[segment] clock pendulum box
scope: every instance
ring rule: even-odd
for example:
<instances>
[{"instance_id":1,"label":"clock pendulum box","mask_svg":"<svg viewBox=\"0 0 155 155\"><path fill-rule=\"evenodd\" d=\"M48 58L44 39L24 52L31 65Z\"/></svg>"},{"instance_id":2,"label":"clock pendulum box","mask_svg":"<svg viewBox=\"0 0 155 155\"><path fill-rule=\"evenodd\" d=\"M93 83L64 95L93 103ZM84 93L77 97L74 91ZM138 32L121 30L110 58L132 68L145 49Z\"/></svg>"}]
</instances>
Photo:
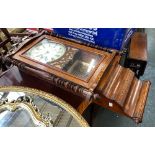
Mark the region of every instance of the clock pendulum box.
<instances>
[{"instance_id":1,"label":"clock pendulum box","mask_svg":"<svg viewBox=\"0 0 155 155\"><path fill-rule=\"evenodd\" d=\"M120 65L119 63L121 56L120 54L114 51L110 53L94 48L79 44L69 40L49 35L38 35L21 44L13 53L6 57L3 57L3 63L8 64L13 64L18 67L19 71L14 68L19 75L25 80L21 82L20 81L20 85L35 87L52 93L63 99L69 103L75 108L82 114L85 110L91 103L95 103L106 108L118 113L120 113L129 117L136 121L138 123L142 121L142 119L146 102L150 85L150 81L142 81L138 79L133 71Z\"/></svg>"}]
</instances>

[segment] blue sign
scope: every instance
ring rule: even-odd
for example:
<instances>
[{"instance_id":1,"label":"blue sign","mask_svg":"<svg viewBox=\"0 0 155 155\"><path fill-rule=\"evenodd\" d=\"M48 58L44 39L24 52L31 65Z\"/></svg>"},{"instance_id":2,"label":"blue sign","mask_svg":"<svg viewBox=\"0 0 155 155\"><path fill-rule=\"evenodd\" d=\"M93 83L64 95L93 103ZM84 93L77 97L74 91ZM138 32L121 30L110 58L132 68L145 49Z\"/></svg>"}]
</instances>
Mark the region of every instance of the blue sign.
<instances>
[{"instance_id":1,"label":"blue sign","mask_svg":"<svg viewBox=\"0 0 155 155\"><path fill-rule=\"evenodd\" d=\"M119 28L53 28L53 32L61 36L78 41L82 42L89 43L100 46L101 47L116 49L121 51L128 42L131 36L135 31L137 29Z\"/></svg>"}]
</instances>

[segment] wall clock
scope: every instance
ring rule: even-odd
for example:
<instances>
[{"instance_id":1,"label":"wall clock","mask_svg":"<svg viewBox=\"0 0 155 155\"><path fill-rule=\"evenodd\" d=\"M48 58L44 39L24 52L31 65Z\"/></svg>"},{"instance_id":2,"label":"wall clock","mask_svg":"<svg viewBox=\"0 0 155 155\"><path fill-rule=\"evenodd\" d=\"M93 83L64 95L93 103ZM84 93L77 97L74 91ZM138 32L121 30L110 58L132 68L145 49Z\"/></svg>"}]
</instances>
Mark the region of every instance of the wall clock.
<instances>
[{"instance_id":1,"label":"wall clock","mask_svg":"<svg viewBox=\"0 0 155 155\"><path fill-rule=\"evenodd\" d=\"M31 42L26 46L15 53L12 58L24 63L38 68L39 69L41 69L46 72L57 76L62 78L66 80L82 86L88 89L93 90L97 85L101 77L115 55L116 54L115 52L111 53L107 53L103 51L99 50L76 43L55 37L47 35L44 35Z\"/></svg>"}]
</instances>

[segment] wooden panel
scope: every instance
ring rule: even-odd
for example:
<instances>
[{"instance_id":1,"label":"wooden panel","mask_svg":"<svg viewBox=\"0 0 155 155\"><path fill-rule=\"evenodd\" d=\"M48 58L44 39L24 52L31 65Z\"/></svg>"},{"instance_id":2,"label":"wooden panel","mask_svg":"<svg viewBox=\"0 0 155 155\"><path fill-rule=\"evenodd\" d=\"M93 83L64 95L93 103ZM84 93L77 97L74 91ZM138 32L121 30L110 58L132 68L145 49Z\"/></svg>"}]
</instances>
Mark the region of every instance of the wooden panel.
<instances>
[{"instance_id":1,"label":"wooden panel","mask_svg":"<svg viewBox=\"0 0 155 155\"><path fill-rule=\"evenodd\" d=\"M133 35L133 36L131 40L131 42L129 56L130 59L134 59L138 60L147 61L147 57L148 53L147 48L147 35L145 33L137 32Z\"/></svg>"},{"instance_id":2,"label":"wooden panel","mask_svg":"<svg viewBox=\"0 0 155 155\"><path fill-rule=\"evenodd\" d=\"M93 102L100 106L101 106L111 111L121 114L126 115L123 111L118 104L111 100L107 98L102 96L103 97L99 96L96 98L95 97Z\"/></svg>"},{"instance_id":3,"label":"wooden panel","mask_svg":"<svg viewBox=\"0 0 155 155\"><path fill-rule=\"evenodd\" d=\"M131 88L128 94L127 98L125 102L126 102L124 108L124 112L128 114L129 116L133 116L136 106L135 102L136 104L137 102L139 97L140 89L141 91L142 82L136 78L135 77L131 85Z\"/></svg>"},{"instance_id":4,"label":"wooden panel","mask_svg":"<svg viewBox=\"0 0 155 155\"><path fill-rule=\"evenodd\" d=\"M130 86L134 76L134 74L131 70L127 68L124 68L120 65L118 64L114 66L113 65L112 70L109 70L109 73L102 78L102 92L100 91L102 95L106 96L105 97L115 101L116 102L122 107L127 95L130 88ZM100 87L99 89L101 89Z\"/></svg>"},{"instance_id":5,"label":"wooden panel","mask_svg":"<svg viewBox=\"0 0 155 155\"><path fill-rule=\"evenodd\" d=\"M115 71L116 65L118 65L119 62L121 57L120 55L116 55L107 68L103 74L101 79L96 89L96 91L100 92L101 93L103 89L104 89L110 78L114 71Z\"/></svg>"},{"instance_id":6,"label":"wooden panel","mask_svg":"<svg viewBox=\"0 0 155 155\"><path fill-rule=\"evenodd\" d=\"M148 94L149 90L148 92L150 86L150 82L148 81L144 81L142 85L141 92L140 90L139 98L137 102L133 117L135 120L135 121L140 122L142 122L142 118L143 116L146 103Z\"/></svg>"}]
</instances>

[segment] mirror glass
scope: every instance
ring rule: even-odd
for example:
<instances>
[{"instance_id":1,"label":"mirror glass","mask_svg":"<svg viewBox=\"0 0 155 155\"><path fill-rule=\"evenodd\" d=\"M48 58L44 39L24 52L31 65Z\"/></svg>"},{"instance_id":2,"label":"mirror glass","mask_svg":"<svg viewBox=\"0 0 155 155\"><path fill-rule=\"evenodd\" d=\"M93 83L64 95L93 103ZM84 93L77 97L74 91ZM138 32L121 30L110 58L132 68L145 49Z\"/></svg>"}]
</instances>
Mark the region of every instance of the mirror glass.
<instances>
[{"instance_id":1,"label":"mirror glass","mask_svg":"<svg viewBox=\"0 0 155 155\"><path fill-rule=\"evenodd\" d=\"M67 110L67 105L65 109L66 102L64 105L61 100L53 98L53 101L51 98L45 97L46 95L41 93L39 94L35 94L33 89L33 93L32 91L28 92L28 88L25 93L22 89L22 91L17 90L19 91L14 91L0 90L0 126L3 127L32 127L41 126L68 127L72 127L87 126L87 124L83 118L82 117L81 115L80 118L78 113L76 116L76 111L73 109L69 107Z\"/></svg>"}]
</instances>

